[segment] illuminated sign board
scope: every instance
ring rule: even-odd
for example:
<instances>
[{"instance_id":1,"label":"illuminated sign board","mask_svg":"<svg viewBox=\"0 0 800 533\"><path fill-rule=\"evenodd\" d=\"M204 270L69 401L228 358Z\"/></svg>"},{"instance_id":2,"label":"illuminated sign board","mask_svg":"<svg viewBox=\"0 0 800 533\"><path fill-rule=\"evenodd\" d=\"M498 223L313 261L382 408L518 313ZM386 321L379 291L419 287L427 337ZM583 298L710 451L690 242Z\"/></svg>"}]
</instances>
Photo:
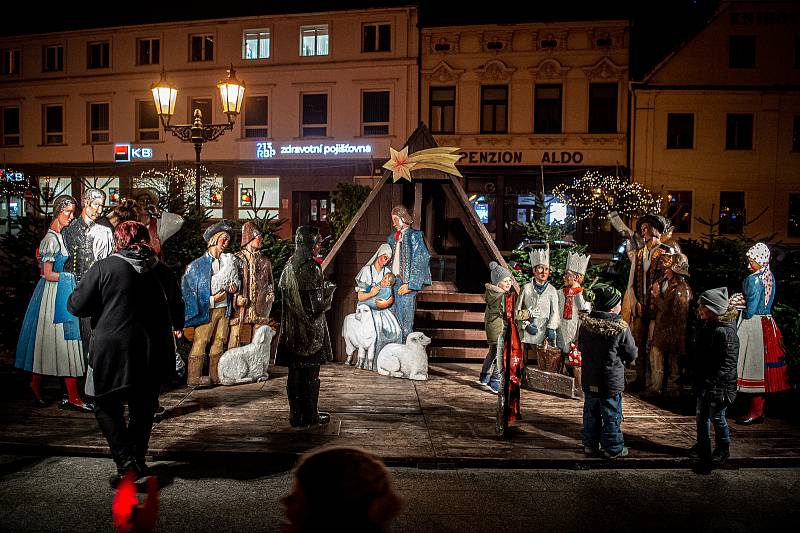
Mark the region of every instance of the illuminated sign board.
<instances>
[{"instance_id":1,"label":"illuminated sign board","mask_svg":"<svg viewBox=\"0 0 800 533\"><path fill-rule=\"evenodd\" d=\"M132 159L151 159L153 156L153 152L152 148L140 148L132 147L127 144L118 144L114 146L114 162L128 162Z\"/></svg>"},{"instance_id":2,"label":"illuminated sign board","mask_svg":"<svg viewBox=\"0 0 800 533\"><path fill-rule=\"evenodd\" d=\"M333 156L344 156L358 154L372 154L373 150L371 145L360 145L345 143L323 143L302 145L292 144L275 144L272 142L256 142L256 158L260 159L269 158L273 158L279 156L297 156L310 155Z\"/></svg>"},{"instance_id":3,"label":"illuminated sign board","mask_svg":"<svg viewBox=\"0 0 800 533\"><path fill-rule=\"evenodd\" d=\"M8 170L0 169L0 175L5 181L14 182L20 182L24 181L25 177L24 172L20 171Z\"/></svg>"}]
</instances>

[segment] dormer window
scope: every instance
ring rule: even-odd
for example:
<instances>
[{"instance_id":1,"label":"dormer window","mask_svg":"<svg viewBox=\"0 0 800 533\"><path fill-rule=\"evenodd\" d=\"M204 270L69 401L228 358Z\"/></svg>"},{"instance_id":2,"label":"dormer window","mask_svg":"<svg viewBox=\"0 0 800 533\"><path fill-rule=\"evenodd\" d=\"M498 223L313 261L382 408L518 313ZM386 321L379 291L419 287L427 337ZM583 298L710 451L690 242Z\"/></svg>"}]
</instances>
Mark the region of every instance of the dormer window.
<instances>
[{"instance_id":1,"label":"dormer window","mask_svg":"<svg viewBox=\"0 0 800 533\"><path fill-rule=\"evenodd\" d=\"M499 41L491 41L486 44L487 49L492 51L501 50L504 48L504 43L503 43Z\"/></svg>"},{"instance_id":2,"label":"dormer window","mask_svg":"<svg viewBox=\"0 0 800 533\"><path fill-rule=\"evenodd\" d=\"M540 48L545 49L554 49L558 46L558 42L556 39L548 38L549 39L544 39L540 41Z\"/></svg>"},{"instance_id":3,"label":"dormer window","mask_svg":"<svg viewBox=\"0 0 800 533\"><path fill-rule=\"evenodd\" d=\"M598 48L607 48L611 47L612 43L612 39L611 38L606 36L607 37L603 37L596 39L595 43Z\"/></svg>"},{"instance_id":4,"label":"dormer window","mask_svg":"<svg viewBox=\"0 0 800 533\"><path fill-rule=\"evenodd\" d=\"M446 52L450 51L451 47L450 43L442 42L434 45L434 50L437 52Z\"/></svg>"}]
</instances>

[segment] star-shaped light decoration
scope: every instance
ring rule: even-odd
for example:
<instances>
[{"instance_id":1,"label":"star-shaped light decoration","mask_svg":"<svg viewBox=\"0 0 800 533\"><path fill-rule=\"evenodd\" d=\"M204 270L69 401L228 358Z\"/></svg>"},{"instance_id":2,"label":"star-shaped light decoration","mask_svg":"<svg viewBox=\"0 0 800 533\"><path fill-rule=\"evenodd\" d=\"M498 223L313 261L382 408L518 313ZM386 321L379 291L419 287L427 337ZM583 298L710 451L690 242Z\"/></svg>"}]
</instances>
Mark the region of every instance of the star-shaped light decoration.
<instances>
[{"instance_id":1,"label":"star-shaped light decoration","mask_svg":"<svg viewBox=\"0 0 800 533\"><path fill-rule=\"evenodd\" d=\"M398 151L390 147L390 158L382 167L392 172L393 182L406 178L411 183L411 170L430 169L438 170L461 177L460 173L454 165L462 157L458 154L459 148L451 147L439 147L421 150L409 155L407 145L402 150Z\"/></svg>"}]
</instances>

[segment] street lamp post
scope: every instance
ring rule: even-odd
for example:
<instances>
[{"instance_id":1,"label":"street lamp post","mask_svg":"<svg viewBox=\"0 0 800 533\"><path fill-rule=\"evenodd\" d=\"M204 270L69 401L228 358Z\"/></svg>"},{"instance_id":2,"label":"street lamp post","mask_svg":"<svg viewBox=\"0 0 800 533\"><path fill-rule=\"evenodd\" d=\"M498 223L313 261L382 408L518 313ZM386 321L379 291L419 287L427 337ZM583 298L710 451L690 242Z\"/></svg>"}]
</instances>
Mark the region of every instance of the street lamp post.
<instances>
[{"instance_id":1,"label":"street lamp post","mask_svg":"<svg viewBox=\"0 0 800 533\"><path fill-rule=\"evenodd\" d=\"M192 143L195 149L196 157L196 169L195 184L196 206L200 209L201 187L200 164L202 147L206 142L214 141L226 132L232 130L236 119L240 112L245 89L245 83L237 79L232 64L228 72L228 77L217 84L220 93L223 109L228 119L227 124L204 124L201 111L197 108L193 112L193 124L175 125L169 124L174 113L178 89L169 84L166 80L166 71L162 69L162 76L158 83L151 86L152 93L157 113L165 132L169 132L183 141Z\"/></svg>"}]
</instances>

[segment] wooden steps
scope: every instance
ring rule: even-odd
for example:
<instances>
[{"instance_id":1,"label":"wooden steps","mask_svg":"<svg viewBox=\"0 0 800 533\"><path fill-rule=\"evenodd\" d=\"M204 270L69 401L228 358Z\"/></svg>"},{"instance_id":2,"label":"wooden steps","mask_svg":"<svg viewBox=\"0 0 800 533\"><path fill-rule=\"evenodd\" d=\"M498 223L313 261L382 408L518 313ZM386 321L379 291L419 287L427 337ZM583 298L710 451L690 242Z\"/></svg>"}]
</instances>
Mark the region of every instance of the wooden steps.
<instances>
[{"instance_id":1,"label":"wooden steps","mask_svg":"<svg viewBox=\"0 0 800 533\"><path fill-rule=\"evenodd\" d=\"M435 361L455 360L482 361L488 350L484 325L485 302L482 294L460 293L452 282L442 282L434 281L434 285L417 294L417 306L414 329L422 332L433 339L427 351L430 360Z\"/></svg>"}]
</instances>

